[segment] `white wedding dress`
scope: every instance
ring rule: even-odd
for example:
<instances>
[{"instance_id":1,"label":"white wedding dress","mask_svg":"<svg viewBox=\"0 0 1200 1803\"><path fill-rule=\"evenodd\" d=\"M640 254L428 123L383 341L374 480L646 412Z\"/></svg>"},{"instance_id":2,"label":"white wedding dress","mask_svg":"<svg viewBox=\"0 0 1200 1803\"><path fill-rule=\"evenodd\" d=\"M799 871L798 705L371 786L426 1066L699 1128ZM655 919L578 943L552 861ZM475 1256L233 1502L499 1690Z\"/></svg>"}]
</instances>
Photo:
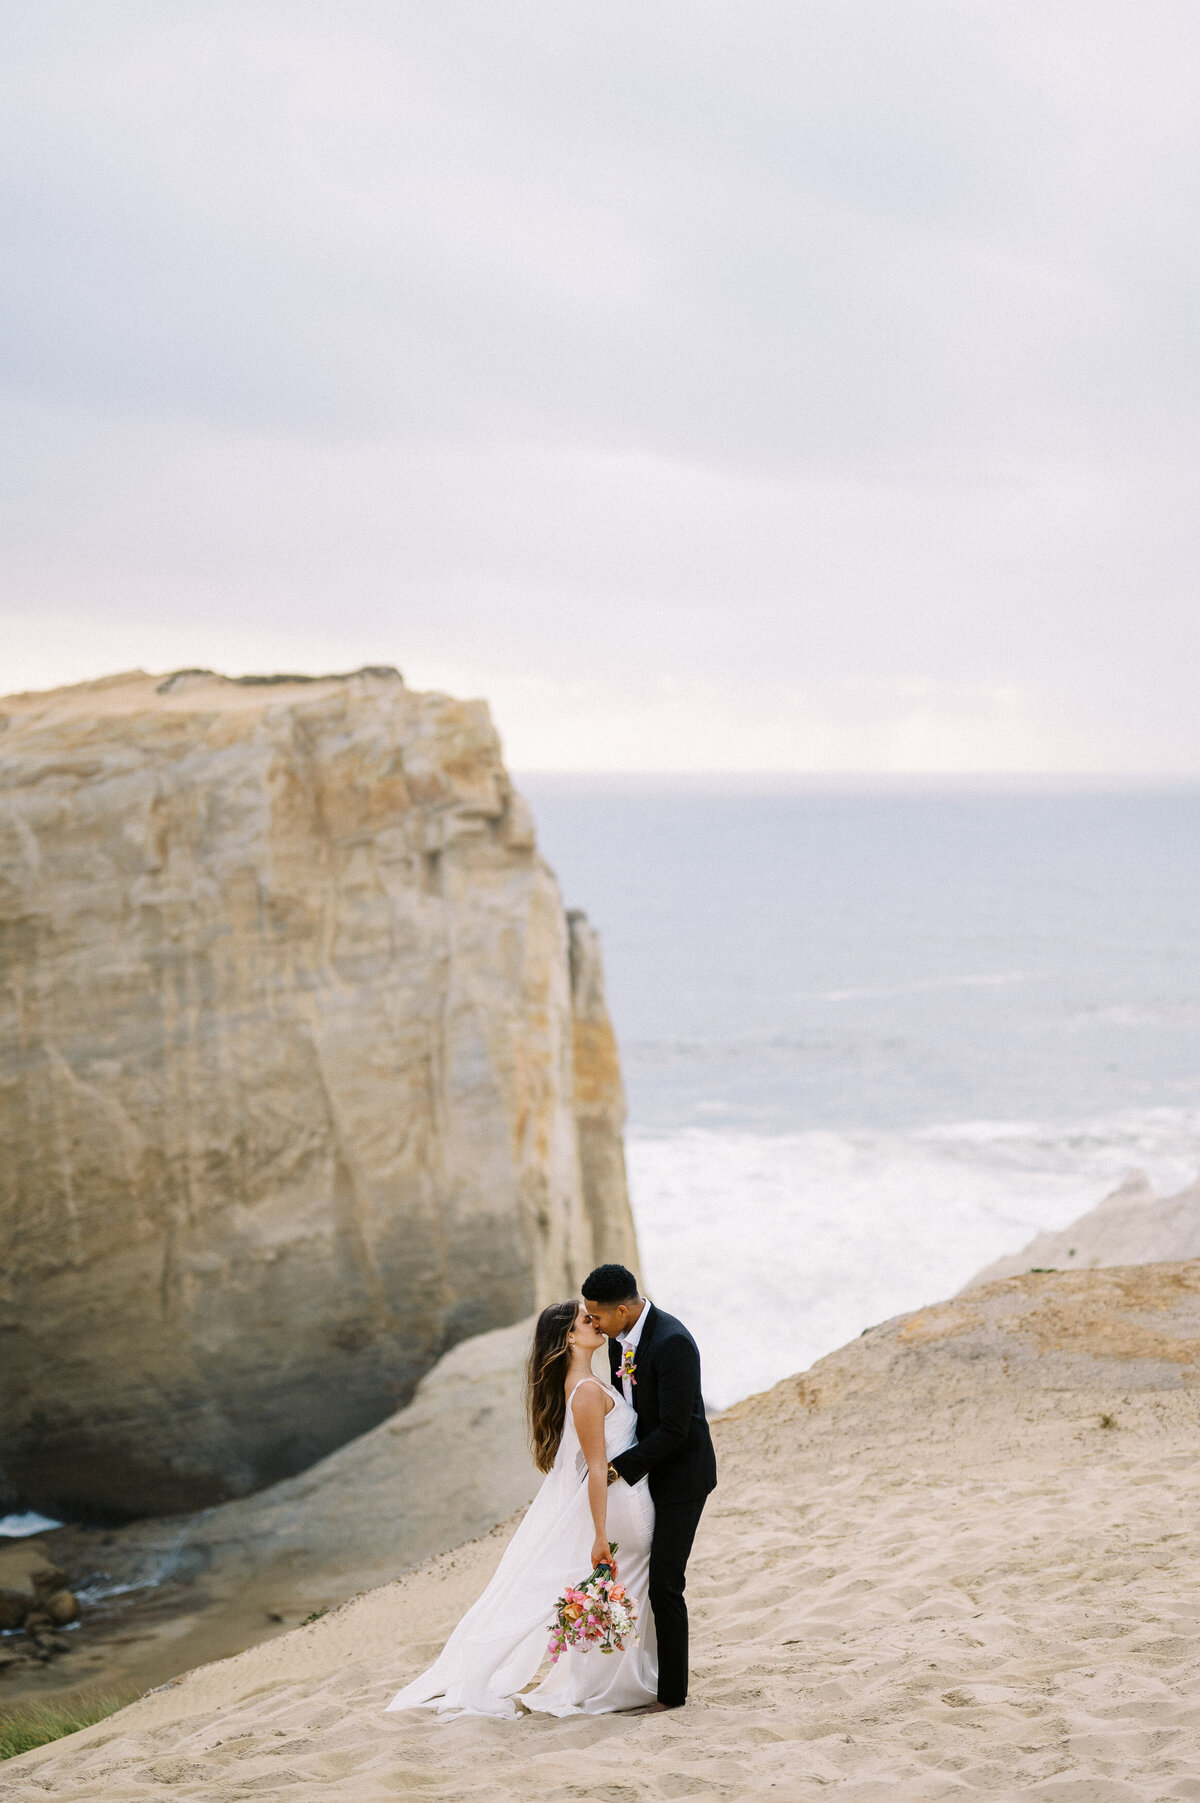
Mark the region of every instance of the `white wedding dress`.
<instances>
[{"instance_id":1,"label":"white wedding dress","mask_svg":"<svg viewBox=\"0 0 1200 1803\"><path fill-rule=\"evenodd\" d=\"M483 1715L511 1718L519 1714L514 1699L529 1686L546 1658L555 1603L565 1586L579 1583L590 1572L594 1531L587 1495L587 1465L578 1440L572 1405L568 1406L562 1439L552 1467L504 1553L490 1584L455 1628L435 1664L400 1691L386 1707L391 1712L424 1705L447 1715ZM605 1713L637 1707L654 1699L657 1687L657 1656L652 1613L647 1602L647 1573L655 1509L645 1477L632 1487L619 1480L607 1490L607 1534L618 1546L618 1578L638 1604L637 1638L622 1652L569 1649L536 1688L519 1697L527 1708L558 1716ZM607 1458L611 1460L636 1440L636 1413L617 1391L599 1384L613 1402L604 1423Z\"/></svg>"}]
</instances>

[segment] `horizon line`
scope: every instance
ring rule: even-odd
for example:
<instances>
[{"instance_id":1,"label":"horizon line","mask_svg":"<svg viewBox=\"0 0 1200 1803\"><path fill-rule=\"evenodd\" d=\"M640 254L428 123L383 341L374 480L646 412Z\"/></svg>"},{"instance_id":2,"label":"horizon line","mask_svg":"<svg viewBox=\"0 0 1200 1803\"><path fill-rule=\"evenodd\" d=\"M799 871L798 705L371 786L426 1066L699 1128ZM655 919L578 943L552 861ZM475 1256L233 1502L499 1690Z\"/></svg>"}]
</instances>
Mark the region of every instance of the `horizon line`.
<instances>
[{"instance_id":1,"label":"horizon line","mask_svg":"<svg viewBox=\"0 0 1200 1803\"><path fill-rule=\"evenodd\" d=\"M557 768L508 764L510 774L517 780L656 782L675 784L721 783L736 786L763 784L831 788L838 787L980 787L1104 789L1200 788L1200 772L1093 771L912 771L858 770L849 771L702 769Z\"/></svg>"}]
</instances>

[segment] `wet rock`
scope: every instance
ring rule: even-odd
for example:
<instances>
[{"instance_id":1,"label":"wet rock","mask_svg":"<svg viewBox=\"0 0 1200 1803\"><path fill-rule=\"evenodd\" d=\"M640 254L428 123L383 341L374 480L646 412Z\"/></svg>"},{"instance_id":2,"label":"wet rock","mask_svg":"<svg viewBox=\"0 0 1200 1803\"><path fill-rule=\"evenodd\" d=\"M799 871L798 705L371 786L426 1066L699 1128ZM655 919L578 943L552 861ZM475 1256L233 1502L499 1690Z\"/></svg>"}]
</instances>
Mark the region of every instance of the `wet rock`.
<instances>
[{"instance_id":1,"label":"wet rock","mask_svg":"<svg viewBox=\"0 0 1200 1803\"><path fill-rule=\"evenodd\" d=\"M25 1638L5 1650L12 1655L0 1661L5 1667L31 1657L42 1661L70 1649L70 1642L57 1631L80 1617L80 1604L66 1584L66 1573L47 1558L43 1544L28 1540L0 1549L0 1630L11 1632L24 1629Z\"/></svg>"},{"instance_id":2,"label":"wet rock","mask_svg":"<svg viewBox=\"0 0 1200 1803\"><path fill-rule=\"evenodd\" d=\"M59 1633L51 1616L38 1607L27 1615L24 1626L27 1638L38 1655L43 1655L47 1658L63 1654L69 1650L69 1641Z\"/></svg>"},{"instance_id":3,"label":"wet rock","mask_svg":"<svg viewBox=\"0 0 1200 1803\"><path fill-rule=\"evenodd\" d=\"M34 1605L34 1600L31 1595L18 1591L7 1589L0 1589L0 1631L12 1631L22 1628L30 1611Z\"/></svg>"},{"instance_id":4,"label":"wet rock","mask_svg":"<svg viewBox=\"0 0 1200 1803\"><path fill-rule=\"evenodd\" d=\"M47 1594L42 1605L45 1613L55 1625L64 1626L76 1621L80 1615L80 1605L74 1593L64 1587Z\"/></svg>"},{"instance_id":5,"label":"wet rock","mask_svg":"<svg viewBox=\"0 0 1200 1803\"><path fill-rule=\"evenodd\" d=\"M22 1592L31 1597L63 1588L68 1582L67 1573L49 1560L44 1543L38 1540L26 1540L0 1546L0 1588Z\"/></svg>"}]
</instances>

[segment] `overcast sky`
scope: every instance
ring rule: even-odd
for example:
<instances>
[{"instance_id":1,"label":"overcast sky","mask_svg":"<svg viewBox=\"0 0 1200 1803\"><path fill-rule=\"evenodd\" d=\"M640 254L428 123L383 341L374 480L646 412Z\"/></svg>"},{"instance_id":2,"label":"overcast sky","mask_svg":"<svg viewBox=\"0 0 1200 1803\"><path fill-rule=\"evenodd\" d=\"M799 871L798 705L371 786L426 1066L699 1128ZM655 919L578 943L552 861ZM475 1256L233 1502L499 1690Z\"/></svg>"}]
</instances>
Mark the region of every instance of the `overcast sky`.
<instances>
[{"instance_id":1,"label":"overcast sky","mask_svg":"<svg viewBox=\"0 0 1200 1803\"><path fill-rule=\"evenodd\" d=\"M392 661L410 682L488 697L517 768L1200 772L1200 9L1195 0L830 0L603 0L104 0L7 0L0 12L0 432L3 436L0 689L42 687L127 667L328 670Z\"/></svg>"}]
</instances>

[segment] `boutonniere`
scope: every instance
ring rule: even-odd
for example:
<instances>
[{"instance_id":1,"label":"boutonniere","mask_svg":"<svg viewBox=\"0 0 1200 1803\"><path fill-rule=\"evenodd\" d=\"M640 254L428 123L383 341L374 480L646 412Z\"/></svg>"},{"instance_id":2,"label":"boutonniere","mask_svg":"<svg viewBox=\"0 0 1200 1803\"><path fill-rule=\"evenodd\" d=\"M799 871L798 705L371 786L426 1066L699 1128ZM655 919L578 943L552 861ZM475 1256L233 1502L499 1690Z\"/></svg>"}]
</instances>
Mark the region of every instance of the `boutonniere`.
<instances>
[{"instance_id":1,"label":"boutonniere","mask_svg":"<svg viewBox=\"0 0 1200 1803\"><path fill-rule=\"evenodd\" d=\"M621 1366L621 1374L623 1378L627 1377L632 1385L636 1385L636 1357L635 1350L631 1345L624 1348Z\"/></svg>"}]
</instances>

